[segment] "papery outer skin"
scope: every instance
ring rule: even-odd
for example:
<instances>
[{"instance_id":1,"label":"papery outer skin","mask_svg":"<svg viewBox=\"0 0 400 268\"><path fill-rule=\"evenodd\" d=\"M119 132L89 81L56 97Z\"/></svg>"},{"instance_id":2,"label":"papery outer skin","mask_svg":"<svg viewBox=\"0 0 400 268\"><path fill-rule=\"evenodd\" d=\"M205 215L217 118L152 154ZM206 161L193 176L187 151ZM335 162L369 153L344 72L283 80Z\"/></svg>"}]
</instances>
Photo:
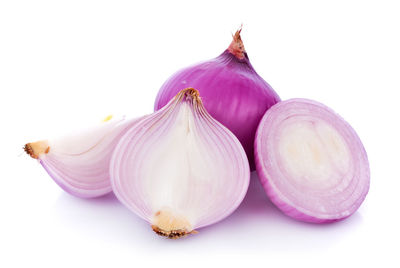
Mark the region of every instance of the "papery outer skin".
<instances>
[{"instance_id":1,"label":"papery outer skin","mask_svg":"<svg viewBox=\"0 0 400 268\"><path fill-rule=\"evenodd\" d=\"M280 102L266 112L266 113L261 121L256 133L255 144L255 160L257 172L260 180L270 200L283 212L290 217L301 221L313 223L328 223L342 220L352 215L357 210L364 200L369 190L370 180L369 164L366 152L358 136L352 127L341 117L328 107L318 102L306 99L291 99ZM352 135L353 142L357 144L359 151L358 153L362 156L360 167L365 174L365 177L360 180L364 180L362 186L362 193L356 203L354 209L346 215L334 217L329 217L318 215L318 213L306 210L286 198L284 193L282 193L281 189L277 189L270 178L264 163L268 158L262 155L261 141L263 134L265 124L274 120L274 114L278 112L278 109L283 109L287 105L292 105L298 103L308 105L314 105L325 110L335 116L337 120L344 124Z\"/></svg>"},{"instance_id":2,"label":"papery outer skin","mask_svg":"<svg viewBox=\"0 0 400 268\"><path fill-rule=\"evenodd\" d=\"M279 97L269 84L257 74L250 63L248 56L245 53L245 58L241 60L237 58L227 50L216 58L184 68L173 75L164 83L160 89L155 102L155 110L158 110L168 103L182 88L189 87L193 87L199 90L201 97L205 107L212 117L221 123L235 134L245 149L250 164L251 170L255 170L253 149L255 133L260 120L265 113L271 106L280 101Z\"/></svg>"},{"instance_id":3,"label":"papery outer skin","mask_svg":"<svg viewBox=\"0 0 400 268\"><path fill-rule=\"evenodd\" d=\"M153 127L160 122L163 124L162 120L168 120L167 114L175 113L174 109L180 109L181 101L177 102L173 98L169 103L160 110L142 120L128 131L121 140L114 151L110 166L111 179L113 190L118 199L127 207L139 216L150 223L152 223L152 219L156 211L151 211L145 200L138 200L136 196L131 196L126 192L127 186L127 182L120 178L120 163L124 157L132 152L129 151L129 142L134 140L136 135L144 140L149 126ZM218 222L230 215L240 204L244 198L248 188L250 177L250 171L248 161L245 153L240 143L234 135L225 127L214 119L201 107L201 113L196 115L204 120L209 121L214 131L209 133L213 136L217 132L225 136L219 136L220 139L228 137L229 138L223 142L227 143L229 141L230 146L234 147L238 155L232 155L240 165L236 166L239 175L244 174L244 176L239 178L232 178L232 180L242 180L243 186L240 190L240 194L231 197L233 201L230 208L223 208L218 217L212 219L206 218L199 223L192 224L193 229L201 228Z\"/></svg>"},{"instance_id":4,"label":"papery outer skin","mask_svg":"<svg viewBox=\"0 0 400 268\"><path fill-rule=\"evenodd\" d=\"M65 191L70 194L80 198L94 198L102 196L111 192L112 190L109 178L109 164L113 150L121 137L129 127L135 124L139 120L135 118L127 120L123 119L117 122L112 122L116 125L97 142L101 142L108 138L107 145L99 156L96 166L90 166L84 167L99 172L95 182L89 182L85 185L85 181L78 181L77 178L73 178L66 174L67 171L74 172L78 172L79 168L61 162L64 166L58 165L53 161L61 161L52 155L53 148L50 146L49 154L43 154L39 155L39 162L54 181ZM89 147L95 148L98 144L97 143ZM69 170L62 170L66 168ZM101 124L107 124L108 122ZM82 179L83 176L79 178Z\"/></svg>"}]
</instances>

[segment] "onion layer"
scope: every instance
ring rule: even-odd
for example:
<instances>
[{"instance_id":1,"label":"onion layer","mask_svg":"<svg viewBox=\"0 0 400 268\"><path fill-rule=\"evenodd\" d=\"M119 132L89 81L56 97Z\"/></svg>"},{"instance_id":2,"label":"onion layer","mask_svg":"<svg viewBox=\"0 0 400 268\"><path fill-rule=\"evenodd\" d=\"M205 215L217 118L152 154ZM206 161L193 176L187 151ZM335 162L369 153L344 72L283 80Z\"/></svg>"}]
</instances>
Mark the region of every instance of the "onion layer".
<instances>
[{"instance_id":1,"label":"onion layer","mask_svg":"<svg viewBox=\"0 0 400 268\"><path fill-rule=\"evenodd\" d=\"M255 133L260 120L265 113L271 106L280 101L279 97L268 83L256 73L249 60L240 36L240 30L238 30L234 36L229 48L216 58L188 67L178 71L165 82L160 89L155 102L155 110L159 110L164 106L178 93L180 89L187 87L193 87L199 90L205 107L212 117L216 119L234 133L244 147L249 160L251 169L254 170L254 156L253 149Z\"/></svg>"},{"instance_id":2,"label":"onion layer","mask_svg":"<svg viewBox=\"0 0 400 268\"><path fill-rule=\"evenodd\" d=\"M109 176L109 164L113 150L121 137L129 127L135 124L138 119L124 120L126 119L115 119L109 116L100 124L86 130L53 140L44 140L26 144L24 148L27 153L33 158L38 159L40 163L47 172L62 189L75 196L85 198L91 198L104 195L112 191Z\"/></svg>"},{"instance_id":3,"label":"onion layer","mask_svg":"<svg viewBox=\"0 0 400 268\"><path fill-rule=\"evenodd\" d=\"M362 143L356 133L349 124L327 107L317 102L304 99L293 99L278 103L266 112L258 128L255 141L255 154L257 170L260 179L268 195L274 204L289 216L302 221L319 223L339 220L347 217L356 211L363 201L368 191L370 177L368 159Z\"/></svg>"},{"instance_id":4,"label":"onion layer","mask_svg":"<svg viewBox=\"0 0 400 268\"><path fill-rule=\"evenodd\" d=\"M197 90L190 88L181 91L162 109L148 116L135 125L122 137L113 154L110 171L113 191L122 203L139 216L150 223L157 234L171 238L177 238L193 233L194 229L203 227L218 222L233 212L239 205L243 199L248 187L250 175L248 161L241 145L235 136L227 129L210 116L204 108Z\"/></svg>"}]
</instances>

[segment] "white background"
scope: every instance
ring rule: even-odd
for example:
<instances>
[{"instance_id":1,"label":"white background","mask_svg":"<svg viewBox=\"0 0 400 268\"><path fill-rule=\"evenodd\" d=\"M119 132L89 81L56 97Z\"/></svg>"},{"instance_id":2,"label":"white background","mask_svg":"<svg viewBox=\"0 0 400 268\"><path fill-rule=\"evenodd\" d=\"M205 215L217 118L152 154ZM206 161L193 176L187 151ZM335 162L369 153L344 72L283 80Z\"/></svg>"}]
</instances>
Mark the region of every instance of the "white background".
<instances>
[{"instance_id":1,"label":"white background","mask_svg":"<svg viewBox=\"0 0 400 268\"><path fill-rule=\"evenodd\" d=\"M399 268L400 212L399 138L400 56L400 10L398 1L159 1L42 1L14 1L0 1L0 100L1 118L0 239L0 267L144 267L152 265L198 267L229 266L292 267L369 265ZM160 86L174 71L195 62L215 57L224 51L231 41L231 34L244 23L242 37L252 64L261 76L269 82L283 99L298 97L310 98L325 103L344 117L358 133L368 153L371 170L371 188L365 202L353 216L341 222L323 225L301 223L284 216L266 199L255 174L246 199L232 216L186 239L172 241L156 236L147 224L122 206L113 195L93 200L82 200L64 193L50 178L38 163L21 152L24 143L67 131L72 127L100 120L108 114L128 114L137 116L152 112L155 97Z\"/></svg>"}]
</instances>

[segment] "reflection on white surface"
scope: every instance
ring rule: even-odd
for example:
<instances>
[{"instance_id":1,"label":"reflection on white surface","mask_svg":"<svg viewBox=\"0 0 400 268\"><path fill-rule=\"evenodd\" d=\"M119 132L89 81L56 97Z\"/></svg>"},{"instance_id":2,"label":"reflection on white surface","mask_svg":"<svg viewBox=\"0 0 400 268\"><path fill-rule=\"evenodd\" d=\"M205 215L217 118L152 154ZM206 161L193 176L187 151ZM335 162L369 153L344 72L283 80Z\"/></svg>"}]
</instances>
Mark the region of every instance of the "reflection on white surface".
<instances>
[{"instance_id":1,"label":"reflection on white surface","mask_svg":"<svg viewBox=\"0 0 400 268\"><path fill-rule=\"evenodd\" d=\"M190 236L186 238L177 240L168 240L154 234L149 225L120 204L113 194L91 200L79 199L64 193L60 195L54 207L54 221L73 231L79 239L90 240L134 247L141 251L149 253L156 249L160 250L165 253L178 250L183 254L200 252L203 247L222 253L232 253L237 251L243 253L253 253L258 251L305 252L310 250L325 251L356 231L362 223L362 217L358 212L344 221L328 224L313 224L296 221L282 214L268 199L259 181L255 172L253 172L248 193L242 204L231 216L219 223L199 230L199 234Z\"/></svg>"}]
</instances>

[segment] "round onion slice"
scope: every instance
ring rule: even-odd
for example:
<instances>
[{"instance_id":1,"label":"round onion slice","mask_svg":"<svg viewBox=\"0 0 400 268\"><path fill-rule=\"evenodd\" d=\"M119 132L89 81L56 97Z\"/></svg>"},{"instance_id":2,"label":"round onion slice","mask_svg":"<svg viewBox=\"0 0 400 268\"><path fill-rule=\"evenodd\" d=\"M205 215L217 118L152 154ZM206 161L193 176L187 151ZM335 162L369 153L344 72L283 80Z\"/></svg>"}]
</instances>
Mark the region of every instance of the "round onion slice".
<instances>
[{"instance_id":1,"label":"round onion slice","mask_svg":"<svg viewBox=\"0 0 400 268\"><path fill-rule=\"evenodd\" d=\"M152 225L152 229L158 234L170 238L178 238L191 233L196 229L218 222L233 212L239 205L244 197L248 187L250 174L248 161L245 152L237 138L226 128L210 116L204 108L197 90L189 88L181 91L163 108L142 120L125 134L118 144L113 154L110 167L111 180L114 192L120 201L131 210Z\"/></svg>"},{"instance_id":2,"label":"round onion slice","mask_svg":"<svg viewBox=\"0 0 400 268\"><path fill-rule=\"evenodd\" d=\"M362 143L353 128L331 109L320 103L311 100L301 99L291 99L277 104L267 111L259 125L256 135L255 144L255 154L257 171L268 196L274 204L289 216L302 221L319 223L335 221L346 218L356 211L363 201L368 191L370 177L368 159Z\"/></svg>"}]
</instances>

